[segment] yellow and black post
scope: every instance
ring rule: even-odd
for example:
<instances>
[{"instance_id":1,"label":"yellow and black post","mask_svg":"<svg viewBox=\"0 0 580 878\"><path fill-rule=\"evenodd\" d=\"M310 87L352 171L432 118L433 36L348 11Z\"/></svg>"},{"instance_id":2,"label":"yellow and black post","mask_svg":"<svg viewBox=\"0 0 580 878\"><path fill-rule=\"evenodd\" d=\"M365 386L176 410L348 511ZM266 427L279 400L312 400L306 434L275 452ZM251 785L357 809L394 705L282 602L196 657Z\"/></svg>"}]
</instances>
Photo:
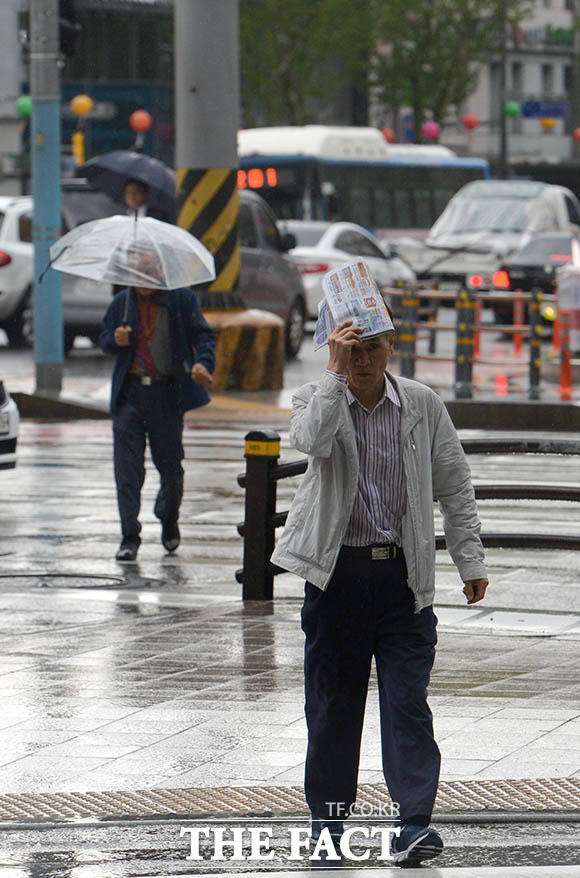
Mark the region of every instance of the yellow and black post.
<instances>
[{"instance_id":1,"label":"yellow and black post","mask_svg":"<svg viewBox=\"0 0 580 878\"><path fill-rule=\"evenodd\" d=\"M280 436L274 429L254 430L245 435L246 472L243 482L245 489L245 513L243 529L244 541L243 571L236 577L243 582L243 600L271 600L273 596L274 573L270 564L270 557L274 549L275 529L273 517L276 511L276 481L273 477L273 472L277 464L280 453Z\"/></svg>"},{"instance_id":2,"label":"yellow and black post","mask_svg":"<svg viewBox=\"0 0 580 878\"><path fill-rule=\"evenodd\" d=\"M532 299L529 304L530 346L529 383L529 399L540 399L541 348L543 329L542 325L541 306L543 295L542 291L538 289L534 289L532 295Z\"/></svg>"},{"instance_id":3,"label":"yellow and black post","mask_svg":"<svg viewBox=\"0 0 580 878\"><path fill-rule=\"evenodd\" d=\"M474 332L474 303L470 293L467 289L460 289L455 303L456 311L456 359L455 382L455 398L472 398L473 392L472 374L473 364Z\"/></svg>"},{"instance_id":4,"label":"yellow and black post","mask_svg":"<svg viewBox=\"0 0 580 878\"><path fill-rule=\"evenodd\" d=\"M410 289L406 289L402 301L402 312L401 329L398 340L398 346L401 363L401 376L409 378L415 378L415 365L416 343L417 334L416 327L419 302L416 291Z\"/></svg>"},{"instance_id":5,"label":"yellow and black post","mask_svg":"<svg viewBox=\"0 0 580 878\"><path fill-rule=\"evenodd\" d=\"M256 311L248 312L238 290L241 256L238 226L239 211L237 137L239 125L239 59L238 43L239 13L237 0L175 0L175 70L177 191L178 225L190 231L210 250L216 262L216 280L204 290L197 290L206 318L217 334L216 368L213 387L217 390L244 390L277 389L283 387L284 325L281 319L269 313Z\"/></svg>"}]
</instances>

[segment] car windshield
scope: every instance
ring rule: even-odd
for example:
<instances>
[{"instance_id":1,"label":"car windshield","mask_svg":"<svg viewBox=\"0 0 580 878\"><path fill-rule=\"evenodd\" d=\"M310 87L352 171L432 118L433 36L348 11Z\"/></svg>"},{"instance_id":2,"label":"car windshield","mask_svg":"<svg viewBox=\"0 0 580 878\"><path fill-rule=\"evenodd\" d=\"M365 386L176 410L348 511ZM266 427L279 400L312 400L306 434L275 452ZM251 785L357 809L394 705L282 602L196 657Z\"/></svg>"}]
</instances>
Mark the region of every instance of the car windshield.
<instances>
[{"instance_id":1,"label":"car windshield","mask_svg":"<svg viewBox=\"0 0 580 878\"><path fill-rule=\"evenodd\" d=\"M537 199L521 199L499 197L495 198L458 198L451 202L433 227L430 238L452 235L458 235L468 232L495 233L521 233L528 230L535 231L548 231L557 229L557 221L549 204Z\"/></svg>"},{"instance_id":2,"label":"car windshield","mask_svg":"<svg viewBox=\"0 0 580 878\"><path fill-rule=\"evenodd\" d=\"M285 228L295 236L298 246L315 246L320 240L329 227L324 226L297 223L295 224L288 224Z\"/></svg>"}]
</instances>

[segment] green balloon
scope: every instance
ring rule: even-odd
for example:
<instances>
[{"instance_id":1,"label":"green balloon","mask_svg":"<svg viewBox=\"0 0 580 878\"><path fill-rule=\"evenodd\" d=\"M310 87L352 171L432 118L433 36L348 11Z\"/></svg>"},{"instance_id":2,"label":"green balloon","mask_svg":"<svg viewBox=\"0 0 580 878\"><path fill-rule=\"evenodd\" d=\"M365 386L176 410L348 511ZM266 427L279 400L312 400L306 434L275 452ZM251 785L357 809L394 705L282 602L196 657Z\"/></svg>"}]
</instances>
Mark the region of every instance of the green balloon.
<instances>
[{"instance_id":1,"label":"green balloon","mask_svg":"<svg viewBox=\"0 0 580 878\"><path fill-rule=\"evenodd\" d=\"M511 100L504 104L504 114L509 117L513 118L518 116L520 113L520 105L517 101Z\"/></svg>"},{"instance_id":2,"label":"green balloon","mask_svg":"<svg viewBox=\"0 0 580 878\"><path fill-rule=\"evenodd\" d=\"M28 95L22 95L16 100L15 107L18 114L20 116L23 118L29 118L31 114L32 110L32 98Z\"/></svg>"}]
</instances>

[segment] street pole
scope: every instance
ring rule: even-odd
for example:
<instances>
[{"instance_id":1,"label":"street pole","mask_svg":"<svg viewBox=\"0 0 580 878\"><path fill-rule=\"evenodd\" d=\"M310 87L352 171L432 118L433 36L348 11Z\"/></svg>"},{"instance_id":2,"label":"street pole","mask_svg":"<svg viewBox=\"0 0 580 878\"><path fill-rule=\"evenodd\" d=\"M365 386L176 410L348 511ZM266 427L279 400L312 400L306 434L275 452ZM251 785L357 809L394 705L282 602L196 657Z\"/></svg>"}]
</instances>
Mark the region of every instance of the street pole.
<instances>
[{"instance_id":1,"label":"street pole","mask_svg":"<svg viewBox=\"0 0 580 878\"><path fill-rule=\"evenodd\" d=\"M580 0L573 0L572 22L574 30L574 45L572 67L572 89L570 107L570 128L572 135L572 155L575 159L580 157L580 144L573 135L576 128L580 127L580 31L579 27L580 23Z\"/></svg>"},{"instance_id":2,"label":"street pole","mask_svg":"<svg viewBox=\"0 0 580 878\"><path fill-rule=\"evenodd\" d=\"M231 302L232 296L222 295L235 290L238 281L240 265L240 250L237 227L239 208L237 185L237 133L239 122L238 0L175 0L175 62L176 148L178 223L200 239L212 253L216 262L216 280L210 288L212 307Z\"/></svg>"},{"instance_id":3,"label":"street pole","mask_svg":"<svg viewBox=\"0 0 580 878\"><path fill-rule=\"evenodd\" d=\"M60 180L60 152L61 148L59 50L59 17L58 0L30 0L30 91L32 99L31 154L32 164L32 193L34 204L33 239L34 245L34 355L36 367L36 391L59 395L62 387L63 355L63 327L61 274L53 270L47 271L42 281L38 281L50 261L50 247L60 235L61 215Z\"/></svg>"},{"instance_id":4,"label":"street pole","mask_svg":"<svg viewBox=\"0 0 580 878\"><path fill-rule=\"evenodd\" d=\"M500 30L500 48L501 52L500 57L499 82L500 104L500 158L499 177L505 180L508 176L508 154L507 131L507 118L505 113L506 95L506 79L507 49L506 45L507 37L507 0L503 0L502 4Z\"/></svg>"},{"instance_id":5,"label":"street pole","mask_svg":"<svg viewBox=\"0 0 580 878\"><path fill-rule=\"evenodd\" d=\"M213 384L215 390L238 390L281 389L284 349L284 323L280 318L255 310L247 311L238 289L241 255L238 227L239 211L237 133L239 126L239 0L174 0L177 202L179 226L188 230L205 245L215 258L216 280L205 290L197 291L205 316L217 335L216 362Z\"/></svg>"}]
</instances>

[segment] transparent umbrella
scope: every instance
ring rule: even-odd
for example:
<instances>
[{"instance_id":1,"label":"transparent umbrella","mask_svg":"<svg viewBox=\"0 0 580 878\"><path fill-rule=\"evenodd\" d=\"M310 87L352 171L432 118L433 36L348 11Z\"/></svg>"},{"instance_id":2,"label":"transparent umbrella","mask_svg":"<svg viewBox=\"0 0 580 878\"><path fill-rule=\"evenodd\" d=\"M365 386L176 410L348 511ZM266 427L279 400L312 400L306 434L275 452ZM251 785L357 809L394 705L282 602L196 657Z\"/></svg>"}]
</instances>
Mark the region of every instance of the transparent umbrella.
<instances>
[{"instance_id":1,"label":"transparent umbrella","mask_svg":"<svg viewBox=\"0 0 580 878\"><path fill-rule=\"evenodd\" d=\"M170 289L208 282L215 279L214 258L200 241L185 230L149 217L135 217L116 215L80 225L59 239L50 249L51 267L68 274L119 285L157 289Z\"/></svg>"}]
</instances>

